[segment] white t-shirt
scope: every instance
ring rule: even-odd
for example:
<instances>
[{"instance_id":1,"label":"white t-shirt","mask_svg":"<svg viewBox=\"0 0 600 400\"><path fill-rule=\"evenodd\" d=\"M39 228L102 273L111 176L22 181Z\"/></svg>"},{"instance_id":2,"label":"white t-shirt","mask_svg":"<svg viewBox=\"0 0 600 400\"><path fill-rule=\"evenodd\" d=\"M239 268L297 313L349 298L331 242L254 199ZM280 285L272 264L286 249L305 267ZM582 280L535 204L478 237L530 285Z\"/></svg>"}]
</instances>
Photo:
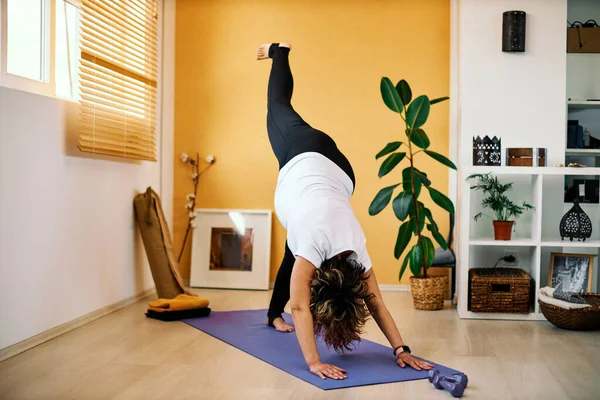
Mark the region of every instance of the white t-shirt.
<instances>
[{"instance_id":1,"label":"white t-shirt","mask_svg":"<svg viewBox=\"0 0 600 400\"><path fill-rule=\"evenodd\" d=\"M366 238L350 204L350 199L353 192L353 183L346 173L328 158L318 153L308 152L296 156L281 169L275 194L275 207L278 218L287 231L288 246L294 255L303 257L312 263L315 267L320 268L322 262L346 251L354 252L348 257L361 263L367 271L372 265L366 246Z\"/></svg>"}]
</instances>

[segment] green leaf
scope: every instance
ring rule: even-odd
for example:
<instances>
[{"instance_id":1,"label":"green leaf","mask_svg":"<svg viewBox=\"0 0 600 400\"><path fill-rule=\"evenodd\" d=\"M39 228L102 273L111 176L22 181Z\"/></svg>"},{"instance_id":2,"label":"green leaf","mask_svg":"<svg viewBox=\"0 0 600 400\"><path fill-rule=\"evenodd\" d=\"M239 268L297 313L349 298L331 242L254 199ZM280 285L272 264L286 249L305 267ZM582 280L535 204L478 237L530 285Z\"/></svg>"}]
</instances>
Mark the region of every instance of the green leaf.
<instances>
[{"instance_id":1,"label":"green leaf","mask_svg":"<svg viewBox=\"0 0 600 400\"><path fill-rule=\"evenodd\" d=\"M394 255L396 259L399 259L405 250L409 243L412 236L411 221L406 221L401 225L399 229L394 251Z\"/></svg>"},{"instance_id":2,"label":"green leaf","mask_svg":"<svg viewBox=\"0 0 600 400\"><path fill-rule=\"evenodd\" d=\"M435 255L435 249L433 243L429 237L423 236L421 238L423 250L423 252L425 259L425 267L428 268L432 265Z\"/></svg>"},{"instance_id":3,"label":"green leaf","mask_svg":"<svg viewBox=\"0 0 600 400\"><path fill-rule=\"evenodd\" d=\"M424 210L425 208L423 203L417 201L418 213L419 222L418 227L416 224L416 214L414 208L413 202L411 202L409 209L409 217L413 224L412 226L414 235L418 235L418 231L423 232L425 224L425 219ZM417 230L417 226L419 229Z\"/></svg>"},{"instance_id":4,"label":"green leaf","mask_svg":"<svg viewBox=\"0 0 600 400\"><path fill-rule=\"evenodd\" d=\"M412 102L408 108L406 115L406 124L414 130L422 126L427 120L429 114L430 108L430 103L428 97L424 95L421 95Z\"/></svg>"},{"instance_id":5,"label":"green leaf","mask_svg":"<svg viewBox=\"0 0 600 400\"><path fill-rule=\"evenodd\" d=\"M401 280L404 273L408 264L410 257L410 252L409 252L404 259L402 265L399 275L399 280Z\"/></svg>"},{"instance_id":6,"label":"green leaf","mask_svg":"<svg viewBox=\"0 0 600 400\"><path fill-rule=\"evenodd\" d=\"M439 206L447 211L451 214L455 214L454 206L451 200L445 195L435 189L431 187L426 187L429 191L431 199Z\"/></svg>"},{"instance_id":7,"label":"green leaf","mask_svg":"<svg viewBox=\"0 0 600 400\"><path fill-rule=\"evenodd\" d=\"M393 210L396 216L399 220L404 221L408 215L410 206L412 202L412 193L404 191L399 193L397 197L394 200L392 204Z\"/></svg>"},{"instance_id":8,"label":"green leaf","mask_svg":"<svg viewBox=\"0 0 600 400\"><path fill-rule=\"evenodd\" d=\"M414 129L410 137L410 141L419 147L425 149L430 146L430 141L426 133L421 129Z\"/></svg>"},{"instance_id":9,"label":"green leaf","mask_svg":"<svg viewBox=\"0 0 600 400\"><path fill-rule=\"evenodd\" d=\"M402 142L390 142L376 155L376 159L378 159L383 156L395 151L404 143Z\"/></svg>"},{"instance_id":10,"label":"green leaf","mask_svg":"<svg viewBox=\"0 0 600 400\"><path fill-rule=\"evenodd\" d=\"M378 176L380 178L386 175L394 169L405 157L406 153L402 152L403 153L394 153L387 157L382 164L380 168Z\"/></svg>"},{"instance_id":11,"label":"green leaf","mask_svg":"<svg viewBox=\"0 0 600 400\"><path fill-rule=\"evenodd\" d=\"M423 210L424 213L427 218L437 231L438 227L437 224L434 220L431 212L429 209L424 207Z\"/></svg>"},{"instance_id":12,"label":"green leaf","mask_svg":"<svg viewBox=\"0 0 600 400\"><path fill-rule=\"evenodd\" d=\"M421 181L425 186L429 186L431 185L431 181L428 179L426 174L417 169L413 167L415 174L419 176L419 178Z\"/></svg>"},{"instance_id":13,"label":"green leaf","mask_svg":"<svg viewBox=\"0 0 600 400\"><path fill-rule=\"evenodd\" d=\"M414 180L414 190L415 198L418 198L420 194L422 186L422 183L418 175L416 173L414 176L413 182Z\"/></svg>"},{"instance_id":14,"label":"green leaf","mask_svg":"<svg viewBox=\"0 0 600 400\"><path fill-rule=\"evenodd\" d=\"M444 101L449 99L449 97L439 97L441 98L437 98L430 101L430 105L436 104L436 103Z\"/></svg>"},{"instance_id":15,"label":"green leaf","mask_svg":"<svg viewBox=\"0 0 600 400\"><path fill-rule=\"evenodd\" d=\"M454 163L450 160L444 156L436 152L425 150L424 152L437 161L455 170L457 169Z\"/></svg>"},{"instance_id":16,"label":"green leaf","mask_svg":"<svg viewBox=\"0 0 600 400\"><path fill-rule=\"evenodd\" d=\"M408 192L412 192L412 180L411 167L407 167L402 171L402 175L403 183L402 181L403 189L404 191Z\"/></svg>"},{"instance_id":17,"label":"green leaf","mask_svg":"<svg viewBox=\"0 0 600 400\"><path fill-rule=\"evenodd\" d=\"M382 211L389 203L393 194L394 189L400 184L394 184L396 185L389 186L384 188L379 191L372 202L369 207L369 213L371 216L376 215Z\"/></svg>"},{"instance_id":18,"label":"green leaf","mask_svg":"<svg viewBox=\"0 0 600 400\"><path fill-rule=\"evenodd\" d=\"M448 243L447 243L445 238L441 235L436 227L432 224L428 224L427 226L428 230L432 233L432 235L436 241L442 249L447 250L448 248Z\"/></svg>"},{"instance_id":19,"label":"green leaf","mask_svg":"<svg viewBox=\"0 0 600 400\"><path fill-rule=\"evenodd\" d=\"M399 94L404 105L408 105L410 102L412 98L412 93L411 89L409 85L405 80L400 80L396 86L396 88Z\"/></svg>"},{"instance_id":20,"label":"green leaf","mask_svg":"<svg viewBox=\"0 0 600 400\"><path fill-rule=\"evenodd\" d=\"M419 242L412 247L410 254L410 268L412 273L416 277L420 275L423 264L423 252Z\"/></svg>"},{"instance_id":21,"label":"green leaf","mask_svg":"<svg viewBox=\"0 0 600 400\"><path fill-rule=\"evenodd\" d=\"M390 110L399 113L403 112L403 104L401 100L400 96L398 92L392 83L389 78L385 77L381 79L380 88L382 97L384 102Z\"/></svg>"},{"instance_id":22,"label":"green leaf","mask_svg":"<svg viewBox=\"0 0 600 400\"><path fill-rule=\"evenodd\" d=\"M419 227L419 231L421 232L424 230L425 222L426 217L424 211L425 208L423 203L419 202L417 202L418 204L418 211Z\"/></svg>"}]
</instances>

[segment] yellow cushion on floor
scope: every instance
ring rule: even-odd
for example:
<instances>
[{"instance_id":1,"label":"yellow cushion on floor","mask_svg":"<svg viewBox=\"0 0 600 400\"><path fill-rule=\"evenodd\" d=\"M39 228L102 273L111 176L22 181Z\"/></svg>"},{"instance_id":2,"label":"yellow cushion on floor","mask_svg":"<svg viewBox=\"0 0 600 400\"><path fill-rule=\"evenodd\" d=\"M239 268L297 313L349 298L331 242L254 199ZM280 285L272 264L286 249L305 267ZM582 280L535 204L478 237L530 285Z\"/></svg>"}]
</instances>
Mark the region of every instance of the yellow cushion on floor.
<instances>
[{"instance_id":1,"label":"yellow cushion on floor","mask_svg":"<svg viewBox=\"0 0 600 400\"><path fill-rule=\"evenodd\" d=\"M163 299L161 298L155 301L152 301L148 303L150 309L154 311L164 310L165 311L178 311L189 310L208 307L209 303L209 299L207 299L181 294L173 299Z\"/></svg>"}]
</instances>

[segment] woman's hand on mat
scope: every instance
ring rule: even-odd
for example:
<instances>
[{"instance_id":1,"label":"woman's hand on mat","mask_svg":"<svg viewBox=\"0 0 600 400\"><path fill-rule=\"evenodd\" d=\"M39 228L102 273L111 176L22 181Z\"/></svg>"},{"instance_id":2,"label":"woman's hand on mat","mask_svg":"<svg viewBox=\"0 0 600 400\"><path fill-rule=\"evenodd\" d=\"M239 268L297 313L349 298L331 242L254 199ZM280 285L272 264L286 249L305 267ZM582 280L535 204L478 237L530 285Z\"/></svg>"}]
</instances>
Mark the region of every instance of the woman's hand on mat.
<instances>
[{"instance_id":1,"label":"woman's hand on mat","mask_svg":"<svg viewBox=\"0 0 600 400\"><path fill-rule=\"evenodd\" d=\"M398 356L397 361L398 365L403 368L407 365L411 367L416 370L430 370L434 366L426 362L418 359L408 353L404 352Z\"/></svg>"},{"instance_id":2,"label":"woman's hand on mat","mask_svg":"<svg viewBox=\"0 0 600 400\"><path fill-rule=\"evenodd\" d=\"M336 380L341 380L347 378L346 374L346 370L343 369L330 364L325 364L319 361L314 363L310 364L309 365L310 372L318 376L323 379L330 378Z\"/></svg>"}]
</instances>

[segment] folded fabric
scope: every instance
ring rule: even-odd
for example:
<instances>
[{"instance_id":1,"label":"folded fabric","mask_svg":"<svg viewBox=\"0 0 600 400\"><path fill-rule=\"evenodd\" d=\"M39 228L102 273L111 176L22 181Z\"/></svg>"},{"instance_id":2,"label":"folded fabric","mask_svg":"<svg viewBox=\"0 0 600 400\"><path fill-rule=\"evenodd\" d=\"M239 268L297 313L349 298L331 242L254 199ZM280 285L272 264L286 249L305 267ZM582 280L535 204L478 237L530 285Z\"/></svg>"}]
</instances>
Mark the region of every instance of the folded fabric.
<instances>
[{"instance_id":1,"label":"folded fabric","mask_svg":"<svg viewBox=\"0 0 600 400\"><path fill-rule=\"evenodd\" d=\"M580 304L570 303L566 301L554 298L553 295L555 290L551 288L546 287L540 289L538 293L540 301L544 303L556 306L565 309L578 309L590 307L592 306L589 304ZM548 295L549 292L552 295Z\"/></svg>"},{"instance_id":2,"label":"folded fabric","mask_svg":"<svg viewBox=\"0 0 600 400\"><path fill-rule=\"evenodd\" d=\"M540 288L540 292L549 297L554 297L554 293L555 289L547 286L546 287Z\"/></svg>"},{"instance_id":3,"label":"folded fabric","mask_svg":"<svg viewBox=\"0 0 600 400\"><path fill-rule=\"evenodd\" d=\"M173 299L165 299L159 298L158 300L149 302L148 304L150 309L154 309L155 312L158 309L162 309L168 311L177 311L190 310L208 307L209 303L208 299L192 296L184 294L180 294Z\"/></svg>"},{"instance_id":4,"label":"folded fabric","mask_svg":"<svg viewBox=\"0 0 600 400\"><path fill-rule=\"evenodd\" d=\"M205 307L207 308L202 308L190 310L175 311L165 312L165 310L161 309L163 311L159 312L150 309L145 313L146 317L163 321L176 321L189 318L194 318L205 317L209 316L211 312L211 308Z\"/></svg>"},{"instance_id":5,"label":"folded fabric","mask_svg":"<svg viewBox=\"0 0 600 400\"><path fill-rule=\"evenodd\" d=\"M571 291L561 291L560 287L555 289L553 297L557 299L566 301L570 303L581 304L588 304L588 302L578 293Z\"/></svg>"}]
</instances>

